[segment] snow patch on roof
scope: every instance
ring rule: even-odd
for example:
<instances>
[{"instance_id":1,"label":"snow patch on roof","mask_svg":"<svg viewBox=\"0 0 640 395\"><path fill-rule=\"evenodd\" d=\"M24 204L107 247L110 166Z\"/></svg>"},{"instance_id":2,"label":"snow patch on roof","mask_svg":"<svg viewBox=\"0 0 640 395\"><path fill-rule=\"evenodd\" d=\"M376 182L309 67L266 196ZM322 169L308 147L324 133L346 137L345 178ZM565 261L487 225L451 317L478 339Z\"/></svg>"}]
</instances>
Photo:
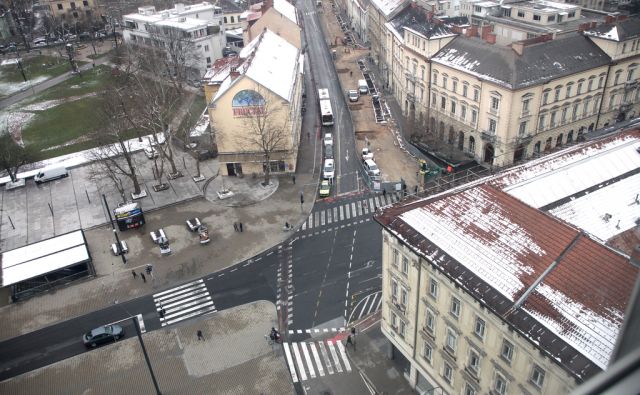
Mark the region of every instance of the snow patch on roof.
<instances>
[{"instance_id":1,"label":"snow patch on roof","mask_svg":"<svg viewBox=\"0 0 640 395\"><path fill-rule=\"evenodd\" d=\"M532 275L534 268L523 265L522 255L546 256L546 252L529 234L524 226L512 220L513 215L495 201L494 197L484 188L474 188L446 197L422 207L407 211L399 216L402 220L436 245L447 254L473 272L510 300L515 302L515 297L525 286L520 278L523 274Z\"/></svg>"},{"instance_id":2,"label":"snow patch on roof","mask_svg":"<svg viewBox=\"0 0 640 395\"><path fill-rule=\"evenodd\" d=\"M616 338L620 328L620 324L624 318L623 312L613 310L609 310L615 321L602 314L593 311L554 288L544 283L539 284L535 291L539 296L547 300L562 317L562 321L541 313L536 310L524 308L526 312L532 315L546 327L604 370L608 366L608 362L614 347ZM570 323L570 330L566 330L566 322Z\"/></svg>"},{"instance_id":3,"label":"snow patch on roof","mask_svg":"<svg viewBox=\"0 0 640 395\"><path fill-rule=\"evenodd\" d=\"M273 4L273 8L287 18L293 22L293 23L298 24L297 17L296 9L292 4L285 0L274 0Z\"/></svg>"},{"instance_id":4,"label":"snow patch on roof","mask_svg":"<svg viewBox=\"0 0 640 395\"><path fill-rule=\"evenodd\" d=\"M386 16L388 16L400 6L404 4L406 0L371 0L375 7L379 9L381 13L382 13Z\"/></svg>"},{"instance_id":5,"label":"snow patch on roof","mask_svg":"<svg viewBox=\"0 0 640 395\"><path fill-rule=\"evenodd\" d=\"M616 41L619 41L619 36L618 29L617 25L611 25L611 26L610 30L606 31L598 31L588 30L583 33L587 35L595 37L603 38Z\"/></svg>"},{"instance_id":6,"label":"snow patch on roof","mask_svg":"<svg viewBox=\"0 0 640 395\"><path fill-rule=\"evenodd\" d=\"M637 199L640 192L640 174L636 174L578 198L572 200L565 204L550 210L551 214L585 231L601 240L606 241L636 226L636 221L640 219L640 205Z\"/></svg>"}]
</instances>

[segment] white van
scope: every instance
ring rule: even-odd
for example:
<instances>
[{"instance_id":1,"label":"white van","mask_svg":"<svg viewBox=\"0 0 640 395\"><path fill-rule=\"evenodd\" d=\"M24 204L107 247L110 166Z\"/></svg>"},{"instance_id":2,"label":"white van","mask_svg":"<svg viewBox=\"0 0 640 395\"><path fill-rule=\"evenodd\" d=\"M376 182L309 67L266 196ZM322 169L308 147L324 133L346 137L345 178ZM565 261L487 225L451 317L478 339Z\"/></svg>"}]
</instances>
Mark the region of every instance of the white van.
<instances>
[{"instance_id":1,"label":"white van","mask_svg":"<svg viewBox=\"0 0 640 395\"><path fill-rule=\"evenodd\" d=\"M369 90L366 80L362 79L363 80L358 80L358 90L360 94L366 94L370 91Z\"/></svg>"},{"instance_id":2,"label":"white van","mask_svg":"<svg viewBox=\"0 0 640 395\"><path fill-rule=\"evenodd\" d=\"M65 167L61 166L54 167L50 167L40 170L34 178L35 182L38 184L44 182L50 181L55 179L67 177L68 175L68 171Z\"/></svg>"},{"instance_id":3,"label":"white van","mask_svg":"<svg viewBox=\"0 0 640 395\"><path fill-rule=\"evenodd\" d=\"M380 176L380 171L375 162L371 159L366 159L364 162L364 167L368 174L372 176L376 177Z\"/></svg>"}]
</instances>

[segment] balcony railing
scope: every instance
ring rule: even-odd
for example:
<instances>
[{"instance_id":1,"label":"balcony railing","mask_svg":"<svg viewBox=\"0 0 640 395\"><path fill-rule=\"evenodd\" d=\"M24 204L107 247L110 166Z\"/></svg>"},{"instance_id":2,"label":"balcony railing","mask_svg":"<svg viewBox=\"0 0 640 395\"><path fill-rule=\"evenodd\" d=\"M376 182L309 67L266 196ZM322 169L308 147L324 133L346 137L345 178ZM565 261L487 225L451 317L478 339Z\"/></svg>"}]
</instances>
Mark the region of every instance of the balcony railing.
<instances>
[{"instance_id":1,"label":"balcony railing","mask_svg":"<svg viewBox=\"0 0 640 395\"><path fill-rule=\"evenodd\" d=\"M497 139L497 137L495 133L490 131L484 130L482 130L481 133L481 138L486 141L491 143L495 143Z\"/></svg>"},{"instance_id":2,"label":"balcony railing","mask_svg":"<svg viewBox=\"0 0 640 395\"><path fill-rule=\"evenodd\" d=\"M416 80L416 75L411 73L405 73L406 77L409 81L415 82Z\"/></svg>"},{"instance_id":3,"label":"balcony railing","mask_svg":"<svg viewBox=\"0 0 640 395\"><path fill-rule=\"evenodd\" d=\"M635 89L638 85L638 80L634 80L630 81L626 81L624 85L624 89L627 90Z\"/></svg>"}]
</instances>

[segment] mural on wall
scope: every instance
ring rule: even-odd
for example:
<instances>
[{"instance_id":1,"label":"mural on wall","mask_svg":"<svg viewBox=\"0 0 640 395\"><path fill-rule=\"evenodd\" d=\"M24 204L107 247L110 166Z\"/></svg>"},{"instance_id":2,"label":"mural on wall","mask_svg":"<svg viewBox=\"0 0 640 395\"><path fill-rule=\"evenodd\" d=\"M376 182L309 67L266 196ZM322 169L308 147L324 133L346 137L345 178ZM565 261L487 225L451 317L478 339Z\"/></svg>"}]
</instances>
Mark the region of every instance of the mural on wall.
<instances>
[{"instance_id":1,"label":"mural on wall","mask_svg":"<svg viewBox=\"0 0 640 395\"><path fill-rule=\"evenodd\" d=\"M258 92L251 90L242 90L233 97L232 102L233 115L236 117L243 117L264 114L265 108L265 100Z\"/></svg>"}]
</instances>

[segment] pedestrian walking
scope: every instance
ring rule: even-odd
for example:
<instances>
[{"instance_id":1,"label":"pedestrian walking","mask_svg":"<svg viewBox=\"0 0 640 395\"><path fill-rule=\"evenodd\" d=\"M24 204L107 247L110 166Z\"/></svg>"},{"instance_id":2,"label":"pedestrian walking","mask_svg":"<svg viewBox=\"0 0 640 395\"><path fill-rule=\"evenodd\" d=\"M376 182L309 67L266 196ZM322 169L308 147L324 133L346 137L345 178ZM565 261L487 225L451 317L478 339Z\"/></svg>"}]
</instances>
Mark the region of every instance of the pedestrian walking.
<instances>
[{"instance_id":1,"label":"pedestrian walking","mask_svg":"<svg viewBox=\"0 0 640 395\"><path fill-rule=\"evenodd\" d=\"M241 221L239 224L239 231L242 232L243 232L243 225Z\"/></svg>"},{"instance_id":2,"label":"pedestrian walking","mask_svg":"<svg viewBox=\"0 0 640 395\"><path fill-rule=\"evenodd\" d=\"M383 196L386 196L386 189L383 189Z\"/></svg>"},{"instance_id":3,"label":"pedestrian walking","mask_svg":"<svg viewBox=\"0 0 640 395\"><path fill-rule=\"evenodd\" d=\"M296 178L295 174L293 175L292 176L292 181L295 186L296 183Z\"/></svg>"},{"instance_id":4,"label":"pedestrian walking","mask_svg":"<svg viewBox=\"0 0 640 395\"><path fill-rule=\"evenodd\" d=\"M350 77L352 77L352 71L350 71Z\"/></svg>"},{"instance_id":5,"label":"pedestrian walking","mask_svg":"<svg viewBox=\"0 0 640 395\"><path fill-rule=\"evenodd\" d=\"M163 308L162 307L159 311L159 316L160 318L164 318L165 314L165 309Z\"/></svg>"},{"instance_id":6,"label":"pedestrian walking","mask_svg":"<svg viewBox=\"0 0 640 395\"><path fill-rule=\"evenodd\" d=\"M140 273L140 275L144 283L146 283L146 278L144 274L145 273Z\"/></svg>"},{"instance_id":7,"label":"pedestrian walking","mask_svg":"<svg viewBox=\"0 0 640 395\"><path fill-rule=\"evenodd\" d=\"M197 330L197 339L199 340L203 340L204 342L204 338L203 334L201 330Z\"/></svg>"},{"instance_id":8,"label":"pedestrian walking","mask_svg":"<svg viewBox=\"0 0 640 395\"><path fill-rule=\"evenodd\" d=\"M137 277L137 272L136 274L135 270L132 270L131 272L134 279L138 278Z\"/></svg>"},{"instance_id":9,"label":"pedestrian walking","mask_svg":"<svg viewBox=\"0 0 640 395\"><path fill-rule=\"evenodd\" d=\"M416 185L414 189L414 193L417 194L418 192L418 186Z\"/></svg>"},{"instance_id":10,"label":"pedestrian walking","mask_svg":"<svg viewBox=\"0 0 640 395\"><path fill-rule=\"evenodd\" d=\"M234 229L237 233L239 230L238 223L236 222L233 223L234 227Z\"/></svg>"}]
</instances>

